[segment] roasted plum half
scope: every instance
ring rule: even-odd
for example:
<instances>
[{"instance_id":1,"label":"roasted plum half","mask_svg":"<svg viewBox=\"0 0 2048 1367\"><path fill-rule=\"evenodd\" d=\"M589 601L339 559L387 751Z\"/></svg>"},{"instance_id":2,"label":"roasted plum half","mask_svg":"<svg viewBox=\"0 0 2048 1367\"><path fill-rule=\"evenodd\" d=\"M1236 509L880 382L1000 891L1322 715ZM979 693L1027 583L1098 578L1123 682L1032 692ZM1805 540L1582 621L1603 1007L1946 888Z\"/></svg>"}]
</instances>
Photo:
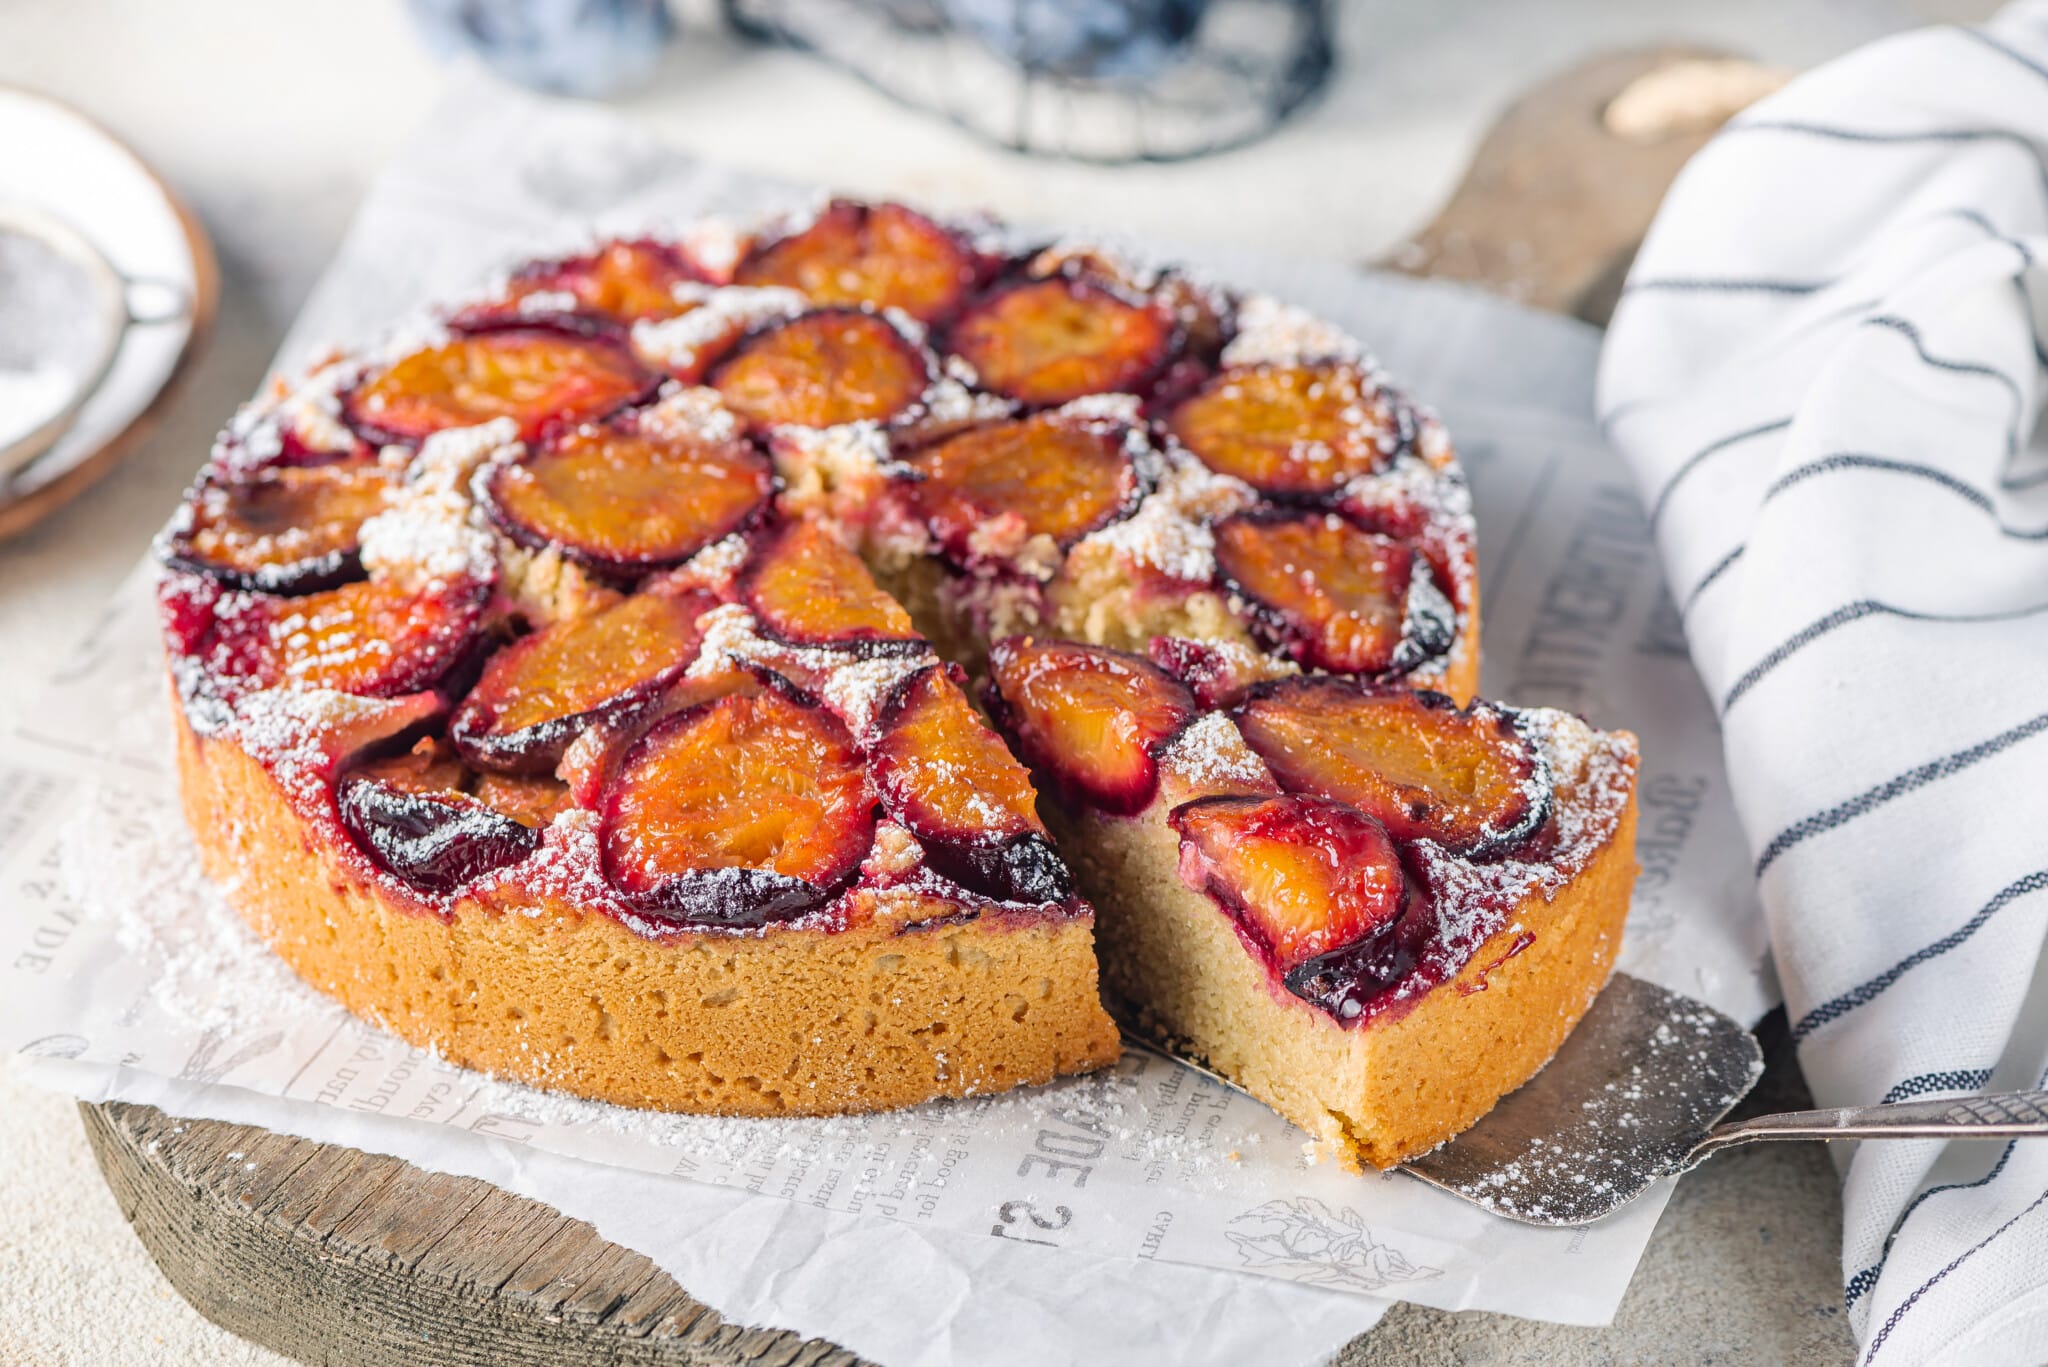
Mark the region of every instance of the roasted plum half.
<instances>
[{"instance_id":1,"label":"roasted plum half","mask_svg":"<svg viewBox=\"0 0 2048 1367\"><path fill-rule=\"evenodd\" d=\"M775 485L769 458L748 443L650 432L615 423L578 428L515 460L486 467L480 490L494 520L519 542L539 548L558 547L564 556L599 570L629 573L680 563L704 547L750 524L766 505Z\"/></svg>"},{"instance_id":2,"label":"roasted plum half","mask_svg":"<svg viewBox=\"0 0 2048 1367\"><path fill-rule=\"evenodd\" d=\"M910 209L894 204L867 205L836 199L806 228L758 247L737 267L734 284L793 288L821 304L894 308L926 324L951 316L986 272L986 262L954 233Z\"/></svg>"},{"instance_id":3,"label":"roasted plum half","mask_svg":"<svg viewBox=\"0 0 2048 1367\"><path fill-rule=\"evenodd\" d=\"M523 440L602 417L651 393L659 378L639 365L623 346L554 329L512 328L455 337L405 356L344 398L343 416L354 429L371 441L416 444L435 432L509 418L516 422Z\"/></svg>"},{"instance_id":4,"label":"roasted plum half","mask_svg":"<svg viewBox=\"0 0 2048 1367\"><path fill-rule=\"evenodd\" d=\"M767 634L788 644L846 650L860 654L901 653L921 646L908 613L878 586L860 558L828 532L811 522L792 522L762 539L737 581L738 594Z\"/></svg>"},{"instance_id":5,"label":"roasted plum half","mask_svg":"<svg viewBox=\"0 0 2048 1367\"><path fill-rule=\"evenodd\" d=\"M1218 572L1233 591L1250 602L1266 635L1304 666L1338 672L1375 675L1405 673L1449 651L1457 635L1453 609L1437 585L1428 563L1409 543L1367 531L1334 512L1281 515L1253 513L1229 517L1213 529Z\"/></svg>"},{"instance_id":6,"label":"roasted plum half","mask_svg":"<svg viewBox=\"0 0 2048 1367\"><path fill-rule=\"evenodd\" d=\"M569 328L622 328L639 321L672 318L695 306L677 287L695 284L695 275L670 247L648 240L614 240L584 255L529 264L512 277L502 298L456 315L455 326L484 330L522 322Z\"/></svg>"},{"instance_id":7,"label":"roasted plum half","mask_svg":"<svg viewBox=\"0 0 2048 1367\"><path fill-rule=\"evenodd\" d=\"M766 687L784 687L789 681L772 671L744 666L729 659L706 664L706 671L694 675L687 671L655 694L624 707L602 710L563 754L555 772L568 786L570 795L580 806L599 810L611 778L635 741L673 714L705 705L731 694L754 694Z\"/></svg>"},{"instance_id":8,"label":"roasted plum half","mask_svg":"<svg viewBox=\"0 0 2048 1367\"><path fill-rule=\"evenodd\" d=\"M1212 470L1241 480L1272 496L1295 499L1330 496L1354 479L1384 467L1403 443L1400 414L1365 371L1351 363L1334 362L1314 365L1270 365L1222 371L1171 410L1165 425L1176 440Z\"/></svg>"},{"instance_id":9,"label":"roasted plum half","mask_svg":"<svg viewBox=\"0 0 2048 1367\"><path fill-rule=\"evenodd\" d=\"M969 306L951 328L950 348L974 368L984 388L1031 406L1055 406L1097 392L1138 392L1159 374L1175 352L1178 329L1169 311L1148 301L1133 300L1108 285L1062 276L1001 287Z\"/></svg>"},{"instance_id":10,"label":"roasted plum half","mask_svg":"<svg viewBox=\"0 0 2048 1367\"><path fill-rule=\"evenodd\" d=\"M463 757L478 768L514 775L552 774L567 746L593 719L652 697L690 665L701 639L696 620L713 602L700 595L643 592L585 616L565 620L528 635L494 654L450 723L450 738Z\"/></svg>"},{"instance_id":11,"label":"roasted plum half","mask_svg":"<svg viewBox=\"0 0 2048 1367\"><path fill-rule=\"evenodd\" d=\"M1144 657L1080 643L1013 636L993 644L990 654L991 703L1000 723L1013 733L1027 762L1052 777L1065 794L1112 813L1129 813L1142 809L1157 789L1156 751L1194 716L1197 708L1186 686Z\"/></svg>"},{"instance_id":12,"label":"roasted plum half","mask_svg":"<svg viewBox=\"0 0 2048 1367\"><path fill-rule=\"evenodd\" d=\"M1362 1015L1365 1005L1414 967L1431 926L1424 905L1408 882L1395 844L1381 823L1347 804L1299 794L1276 796L1203 798L1176 808L1169 820L1181 836L1179 873L1186 886L1214 897L1233 918L1242 938L1267 960L1288 991L1344 1022Z\"/></svg>"},{"instance_id":13,"label":"roasted plum half","mask_svg":"<svg viewBox=\"0 0 2048 1367\"><path fill-rule=\"evenodd\" d=\"M967 889L1007 902L1060 903L1073 894L1070 874L1053 849L1037 814L1029 773L1003 746L944 668L936 664L906 678L895 687L878 715L880 738L873 747L874 776L888 810L921 840L929 867Z\"/></svg>"},{"instance_id":14,"label":"roasted plum half","mask_svg":"<svg viewBox=\"0 0 2048 1367\"><path fill-rule=\"evenodd\" d=\"M1277 681L1257 687L1233 713L1246 742L1266 761L1283 788L1349 803L1379 819L1399 840L1430 839L1455 854L1477 856L1506 851L1533 835L1549 815L1551 800L1549 767L1519 726L1516 712L1481 702L1463 710L1439 693L1368 687L1325 675Z\"/></svg>"},{"instance_id":15,"label":"roasted plum half","mask_svg":"<svg viewBox=\"0 0 2048 1367\"><path fill-rule=\"evenodd\" d=\"M1180 875L1187 887L1214 895L1235 913L1250 936L1282 972L1385 930L1402 913L1406 881L1395 845L1383 825L1347 804L1299 794L1206 797L1175 808L1168 820L1181 837Z\"/></svg>"},{"instance_id":16,"label":"roasted plum half","mask_svg":"<svg viewBox=\"0 0 2048 1367\"><path fill-rule=\"evenodd\" d=\"M394 697L435 686L456 666L471 659L490 586L474 582L434 583L420 589L374 579L295 597L199 589L190 579L163 585L164 606L175 644L204 665L210 677L231 688L326 688L369 697Z\"/></svg>"},{"instance_id":17,"label":"roasted plum half","mask_svg":"<svg viewBox=\"0 0 2048 1367\"><path fill-rule=\"evenodd\" d=\"M574 805L565 782L550 776L527 775L521 776L483 773L476 776L468 791L492 810L532 828L544 828L560 813Z\"/></svg>"},{"instance_id":18,"label":"roasted plum half","mask_svg":"<svg viewBox=\"0 0 2048 1367\"><path fill-rule=\"evenodd\" d=\"M540 830L566 803L566 789L559 783L524 780L479 780L442 744L424 740L410 752L363 764L343 776L336 796L342 824L380 867L411 886L444 895L489 872L524 860L540 846Z\"/></svg>"},{"instance_id":19,"label":"roasted plum half","mask_svg":"<svg viewBox=\"0 0 2048 1367\"><path fill-rule=\"evenodd\" d=\"M198 486L163 541L163 556L169 564L204 573L231 587L278 594L302 593L331 588L362 576L359 533L362 522L382 510L392 475L375 463L337 462L317 465L276 465L233 479L208 479Z\"/></svg>"},{"instance_id":20,"label":"roasted plum half","mask_svg":"<svg viewBox=\"0 0 2048 1367\"><path fill-rule=\"evenodd\" d=\"M790 919L822 906L853 878L873 843L874 803L855 743L837 719L780 688L732 692L667 715L632 743L613 770L599 804L601 858L606 877L627 901L656 919L691 925L744 928Z\"/></svg>"},{"instance_id":21,"label":"roasted plum half","mask_svg":"<svg viewBox=\"0 0 2048 1367\"><path fill-rule=\"evenodd\" d=\"M850 308L828 308L770 324L748 335L710 374L709 381L733 412L760 428L782 425L821 428L862 421L889 421L919 402L932 382L934 369L926 351L881 315Z\"/></svg>"},{"instance_id":22,"label":"roasted plum half","mask_svg":"<svg viewBox=\"0 0 2048 1367\"><path fill-rule=\"evenodd\" d=\"M907 461L918 478L905 489L913 513L925 522L949 556L962 564L978 558L981 547L1012 545L1042 535L1064 549L1083 536L1130 513L1143 494L1142 482L1129 448L1131 432L1126 426L1047 414L975 428L912 454Z\"/></svg>"}]
</instances>

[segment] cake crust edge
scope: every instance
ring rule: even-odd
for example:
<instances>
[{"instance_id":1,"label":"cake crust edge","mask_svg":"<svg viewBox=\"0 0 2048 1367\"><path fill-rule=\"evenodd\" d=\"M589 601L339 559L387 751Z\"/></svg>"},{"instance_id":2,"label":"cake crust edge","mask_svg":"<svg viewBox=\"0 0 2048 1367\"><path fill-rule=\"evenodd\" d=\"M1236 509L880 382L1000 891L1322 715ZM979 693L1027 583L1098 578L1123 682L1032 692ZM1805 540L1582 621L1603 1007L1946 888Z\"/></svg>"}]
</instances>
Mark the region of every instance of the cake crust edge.
<instances>
[{"instance_id":1,"label":"cake crust edge","mask_svg":"<svg viewBox=\"0 0 2048 1367\"><path fill-rule=\"evenodd\" d=\"M405 904L326 848L267 768L228 738L199 736L180 713L176 722L181 800L206 873L252 930L304 980L360 1017L454 1063L528 1084L633 1107L717 1115L788 1116L865 1112L1001 1091L1111 1064L1121 1052L1117 1031L1099 1003L1091 918L1075 915L1014 924L982 920L941 921L913 930L878 923L842 930L777 929L758 937L695 933L661 941L640 935L610 917L549 896L515 907L463 896L444 917Z\"/></svg>"}]
</instances>

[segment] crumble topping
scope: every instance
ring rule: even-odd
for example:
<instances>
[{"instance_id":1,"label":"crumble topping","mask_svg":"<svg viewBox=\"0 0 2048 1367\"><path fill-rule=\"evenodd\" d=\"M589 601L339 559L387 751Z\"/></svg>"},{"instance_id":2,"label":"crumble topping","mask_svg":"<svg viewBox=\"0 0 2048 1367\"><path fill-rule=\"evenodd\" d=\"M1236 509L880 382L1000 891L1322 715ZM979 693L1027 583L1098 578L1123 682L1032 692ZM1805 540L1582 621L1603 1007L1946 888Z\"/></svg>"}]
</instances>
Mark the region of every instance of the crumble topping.
<instances>
[{"instance_id":1,"label":"crumble topping","mask_svg":"<svg viewBox=\"0 0 2048 1367\"><path fill-rule=\"evenodd\" d=\"M1236 332L1222 353L1222 364L1229 367L1301 365L1334 360L1364 361L1369 372L1374 369L1357 342L1336 326L1296 306L1286 304L1267 294L1252 294L1240 300L1236 310Z\"/></svg>"},{"instance_id":2,"label":"crumble topping","mask_svg":"<svg viewBox=\"0 0 2048 1367\"><path fill-rule=\"evenodd\" d=\"M574 293L562 290L548 291L534 291L519 298L516 309L521 316L531 318L544 318L552 314L576 312L581 306L581 301Z\"/></svg>"},{"instance_id":3,"label":"crumble topping","mask_svg":"<svg viewBox=\"0 0 2048 1367\"><path fill-rule=\"evenodd\" d=\"M490 459L516 459L525 449L518 437L518 425L506 417L476 426L438 432L423 442L406 481L387 497L387 510L365 521L360 531L362 562L373 574L422 587L468 580L490 582L497 570L496 538L474 502L471 490L472 476Z\"/></svg>"},{"instance_id":4,"label":"crumble topping","mask_svg":"<svg viewBox=\"0 0 2048 1367\"><path fill-rule=\"evenodd\" d=\"M808 307L806 297L793 290L777 287L726 286L715 288L684 283L674 287L678 299L695 305L689 311L670 319L639 321L633 325L631 337L634 350L649 363L674 371L687 372L699 367L705 350L762 324L798 315Z\"/></svg>"},{"instance_id":5,"label":"crumble topping","mask_svg":"<svg viewBox=\"0 0 2048 1367\"><path fill-rule=\"evenodd\" d=\"M1184 452L1169 448L1167 452L1154 454L1164 468L1155 485L1131 516L1085 536L1076 547L1093 546L1116 552L1133 565L1150 568L1168 577L1204 585L1215 578L1213 522L1257 503L1257 492L1240 480L1216 472Z\"/></svg>"},{"instance_id":6,"label":"crumble topping","mask_svg":"<svg viewBox=\"0 0 2048 1367\"><path fill-rule=\"evenodd\" d=\"M1225 713L1211 711L1195 719L1161 749L1158 758L1161 765L1175 768L1191 788L1265 783L1271 781L1271 773L1264 761L1249 747L1235 723Z\"/></svg>"},{"instance_id":7,"label":"crumble topping","mask_svg":"<svg viewBox=\"0 0 2048 1367\"><path fill-rule=\"evenodd\" d=\"M750 236L728 220L721 218L706 218L696 222L681 234L679 240L684 252L706 273L719 280L729 280L736 269L750 242ZM683 297L679 286L678 297Z\"/></svg>"}]
</instances>

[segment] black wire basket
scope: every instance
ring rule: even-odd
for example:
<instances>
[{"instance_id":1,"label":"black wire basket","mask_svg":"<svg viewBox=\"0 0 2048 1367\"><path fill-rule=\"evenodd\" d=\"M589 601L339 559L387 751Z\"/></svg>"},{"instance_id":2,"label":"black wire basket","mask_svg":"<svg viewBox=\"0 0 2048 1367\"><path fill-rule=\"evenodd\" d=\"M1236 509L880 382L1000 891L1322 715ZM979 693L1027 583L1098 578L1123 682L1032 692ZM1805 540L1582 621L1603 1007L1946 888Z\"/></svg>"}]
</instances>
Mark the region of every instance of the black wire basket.
<instances>
[{"instance_id":1,"label":"black wire basket","mask_svg":"<svg viewBox=\"0 0 2048 1367\"><path fill-rule=\"evenodd\" d=\"M932 112L992 142L1024 152L1102 163L1179 160L1237 146L1270 132L1320 89L1333 66L1328 0L720 0L729 23L749 38L813 51L905 104Z\"/></svg>"}]
</instances>

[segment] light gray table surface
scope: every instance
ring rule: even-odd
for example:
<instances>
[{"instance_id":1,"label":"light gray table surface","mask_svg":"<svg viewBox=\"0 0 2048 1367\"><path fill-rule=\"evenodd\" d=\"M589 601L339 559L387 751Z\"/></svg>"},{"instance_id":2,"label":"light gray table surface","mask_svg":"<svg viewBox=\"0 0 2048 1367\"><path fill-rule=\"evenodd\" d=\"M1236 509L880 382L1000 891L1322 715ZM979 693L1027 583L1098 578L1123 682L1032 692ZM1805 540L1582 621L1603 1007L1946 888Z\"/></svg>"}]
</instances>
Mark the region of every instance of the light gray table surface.
<instances>
[{"instance_id":1,"label":"light gray table surface","mask_svg":"<svg viewBox=\"0 0 2048 1367\"><path fill-rule=\"evenodd\" d=\"M1793 66L1809 65L1881 33L1927 21L1982 18L1987 0L1843 0L1825 4L1746 0L1686 6L1608 0L1338 1L1343 68L1327 96L1275 138L1223 156L1172 166L1097 168L1031 161L983 147L795 54L753 52L707 29L702 0L683 0L686 34L653 87L621 108L690 150L796 179L1051 222L1068 217L1143 236L1362 261L1383 254L1431 215L1494 114L1520 87L1597 49L1674 40L1703 40ZM122 136L189 200L216 239L224 277L219 324L210 350L157 435L102 486L0 552L0 724L12 727L38 684L142 550L203 455L212 431L253 388L380 163L403 141L441 90L441 75L412 38L400 0L184 0L0 0L0 80L66 99ZM1596 1331L1401 1306L1339 1358L1343 1363L1676 1362L1837 1362L1851 1357L1839 1300L1839 1205L1833 1168L1815 1145L1739 1150L1683 1180L1613 1327ZM283 1359L226 1335L188 1309L148 1260L98 1179L70 1102L0 1075L0 1363L274 1363ZM1796 1105L1804 1090L1781 1050L1762 1099Z\"/></svg>"}]
</instances>

